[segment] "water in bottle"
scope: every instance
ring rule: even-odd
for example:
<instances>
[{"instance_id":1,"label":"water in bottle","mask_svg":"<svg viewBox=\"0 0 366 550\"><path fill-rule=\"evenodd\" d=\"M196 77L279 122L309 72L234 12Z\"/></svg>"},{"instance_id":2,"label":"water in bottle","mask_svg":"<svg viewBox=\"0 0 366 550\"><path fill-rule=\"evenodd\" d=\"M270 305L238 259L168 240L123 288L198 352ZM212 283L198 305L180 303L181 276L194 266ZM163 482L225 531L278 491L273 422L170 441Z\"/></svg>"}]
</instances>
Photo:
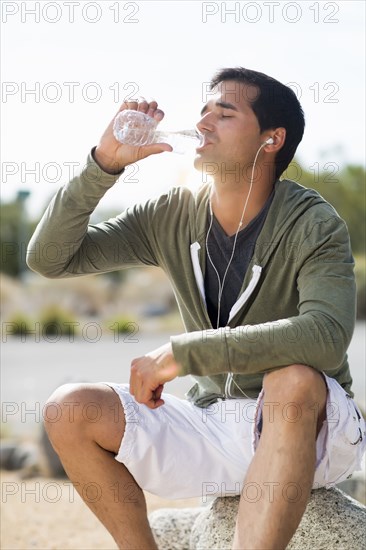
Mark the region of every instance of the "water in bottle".
<instances>
[{"instance_id":1,"label":"water in bottle","mask_svg":"<svg viewBox=\"0 0 366 550\"><path fill-rule=\"evenodd\" d=\"M113 131L115 137L120 143L138 146L154 143L167 143L171 145L174 153L182 154L189 152L193 152L201 143L201 135L196 129L185 130L174 132L160 131L156 129L158 122L153 118L141 112L133 110L123 110L115 117Z\"/></svg>"}]
</instances>

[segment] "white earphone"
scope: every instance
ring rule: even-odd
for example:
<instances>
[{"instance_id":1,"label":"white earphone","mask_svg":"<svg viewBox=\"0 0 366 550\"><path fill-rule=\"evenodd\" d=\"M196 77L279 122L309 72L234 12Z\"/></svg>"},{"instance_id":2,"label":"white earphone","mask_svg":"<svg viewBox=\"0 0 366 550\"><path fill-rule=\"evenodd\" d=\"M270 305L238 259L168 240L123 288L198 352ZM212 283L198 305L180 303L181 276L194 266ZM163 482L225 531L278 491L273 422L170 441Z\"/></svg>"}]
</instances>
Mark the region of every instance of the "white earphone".
<instances>
[{"instance_id":1,"label":"white earphone","mask_svg":"<svg viewBox=\"0 0 366 550\"><path fill-rule=\"evenodd\" d=\"M248 202L252 191L254 175L254 172L258 156L260 152L263 147L269 144L273 144L274 142L273 138L269 137L266 141L261 144L256 153L254 160L252 169L249 189L245 203L243 209L240 221L235 235L232 253L225 271L222 282L218 272L213 262L208 249L208 239L212 228L213 218L213 212L211 202L210 200L209 202L210 213L211 219L205 242L207 256L217 276L219 289L218 296L217 328L219 328L219 323L221 304L221 300L225 282L228 271L233 259L235 251L238 234L240 230L243 225L243 221L245 214Z\"/></svg>"},{"instance_id":2,"label":"white earphone","mask_svg":"<svg viewBox=\"0 0 366 550\"><path fill-rule=\"evenodd\" d=\"M240 221L235 235L232 253L225 271L222 281L221 280L217 269L212 260L208 247L208 240L210 232L212 228L213 216L211 201L209 201L210 214L211 218L210 223L205 242L207 256L217 276L219 289L218 294L217 328L218 330L219 326L221 304L221 300L228 271L233 259L235 251L237 239L239 231L243 225L243 221L253 184L254 172L258 156L262 148L267 145L274 144L274 139L270 136L258 149L254 159L250 182L249 190L243 209ZM238 385L233 378L233 373L228 373L225 386L225 394L229 394L230 382L234 383L243 395L247 398L249 397Z\"/></svg>"}]
</instances>

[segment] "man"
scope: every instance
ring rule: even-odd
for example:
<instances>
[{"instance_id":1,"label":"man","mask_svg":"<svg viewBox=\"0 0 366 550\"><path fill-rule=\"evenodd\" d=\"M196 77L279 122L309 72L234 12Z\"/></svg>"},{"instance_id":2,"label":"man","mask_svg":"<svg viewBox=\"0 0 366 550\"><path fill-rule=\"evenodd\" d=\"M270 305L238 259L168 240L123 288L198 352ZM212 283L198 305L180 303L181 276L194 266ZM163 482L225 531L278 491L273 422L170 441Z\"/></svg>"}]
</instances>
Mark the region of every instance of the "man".
<instances>
[{"instance_id":1,"label":"man","mask_svg":"<svg viewBox=\"0 0 366 550\"><path fill-rule=\"evenodd\" d=\"M66 277L103 272L136 265L161 266L170 277L187 333L173 337L166 345L132 361L130 386L108 383L61 386L50 398L45 414L48 433L66 471L83 498L113 536L119 548L150 549L156 547L147 519L143 489L170 498L199 497L208 481L221 488L220 495L241 493L233 549L284 549L300 523L311 489L337 483L359 468L365 441L365 424L352 398L346 351L353 333L355 293L352 256L346 226L331 206L315 192L280 177L292 159L304 132L304 116L297 98L289 88L261 73L241 68L221 70L212 80L212 92L204 106L197 127L204 141L196 151L195 168L212 174L212 181L193 194L186 188L176 188L155 200L130 208L113 220L88 227L89 216L105 192L115 183L125 166L172 148L165 143L137 147L119 144L112 135L113 120L88 159L88 168L57 192L29 244L28 266L48 277ZM188 394L188 402L162 393L165 382L189 373L198 381ZM125 102L120 109L137 109L160 121L164 115L156 102ZM99 422L88 422L81 413L84 405L97 402L102 412ZM42 248L51 242L58 244L59 254L54 261L43 257ZM101 499L86 498L82 488L96 482L101 489ZM133 498L117 498L111 487L131 488ZM51 422L55 402L63 412L58 422ZM247 494L244 487L257 487L257 498ZM78 404L70 420L70 403Z\"/></svg>"}]
</instances>

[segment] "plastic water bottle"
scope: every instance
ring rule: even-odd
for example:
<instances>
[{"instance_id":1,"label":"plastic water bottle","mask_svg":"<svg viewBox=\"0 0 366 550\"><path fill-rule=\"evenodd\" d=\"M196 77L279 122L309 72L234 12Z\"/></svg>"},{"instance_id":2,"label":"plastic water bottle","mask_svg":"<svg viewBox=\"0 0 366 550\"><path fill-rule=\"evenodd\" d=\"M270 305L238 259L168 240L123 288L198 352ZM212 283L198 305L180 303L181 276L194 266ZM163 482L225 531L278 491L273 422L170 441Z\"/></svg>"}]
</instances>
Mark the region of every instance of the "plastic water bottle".
<instances>
[{"instance_id":1,"label":"plastic water bottle","mask_svg":"<svg viewBox=\"0 0 366 550\"><path fill-rule=\"evenodd\" d=\"M174 153L183 154L189 152L193 152L201 143L201 135L196 129L185 130L174 132L158 131L157 128L158 122L153 118L141 112L133 110L122 110L115 118L113 128L113 132L115 137L120 143L137 146L146 145L153 143L167 143L171 145Z\"/></svg>"}]
</instances>

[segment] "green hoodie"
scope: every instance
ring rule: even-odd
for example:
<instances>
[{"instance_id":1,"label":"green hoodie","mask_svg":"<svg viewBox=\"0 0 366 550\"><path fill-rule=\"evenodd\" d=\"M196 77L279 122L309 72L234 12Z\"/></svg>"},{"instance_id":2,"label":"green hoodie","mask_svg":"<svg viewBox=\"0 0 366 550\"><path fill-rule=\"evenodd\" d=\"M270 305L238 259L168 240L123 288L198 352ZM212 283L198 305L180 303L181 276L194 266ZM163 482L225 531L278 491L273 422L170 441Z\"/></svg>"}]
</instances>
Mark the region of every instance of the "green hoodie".
<instances>
[{"instance_id":1,"label":"green hoodie","mask_svg":"<svg viewBox=\"0 0 366 550\"><path fill-rule=\"evenodd\" d=\"M182 367L182 376L192 374L197 382L188 393L188 398L200 406L207 406L220 398L243 397L237 385L250 397L255 398L261 389L264 372L297 363L308 365L336 379L343 388L353 396L350 390L352 382L346 352L352 336L355 320L355 297L354 264L346 225L333 208L316 192L289 180L276 181L274 197L259 237L236 304L232 308L227 326L219 329L212 328L205 304L204 277L206 260L205 241L207 229L209 185L203 185L195 195L185 187L174 188L158 198L129 208L117 217L96 225L88 225L90 215L106 192L119 178L103 172L89 155L86 167L55 195L30 241L27 254L27 263L31 269L49 278L59 278L106 272L140 265L161 266L171 281L185 328L187 333L171 337L174 358Z\"/></svg>"}]
</instances>

